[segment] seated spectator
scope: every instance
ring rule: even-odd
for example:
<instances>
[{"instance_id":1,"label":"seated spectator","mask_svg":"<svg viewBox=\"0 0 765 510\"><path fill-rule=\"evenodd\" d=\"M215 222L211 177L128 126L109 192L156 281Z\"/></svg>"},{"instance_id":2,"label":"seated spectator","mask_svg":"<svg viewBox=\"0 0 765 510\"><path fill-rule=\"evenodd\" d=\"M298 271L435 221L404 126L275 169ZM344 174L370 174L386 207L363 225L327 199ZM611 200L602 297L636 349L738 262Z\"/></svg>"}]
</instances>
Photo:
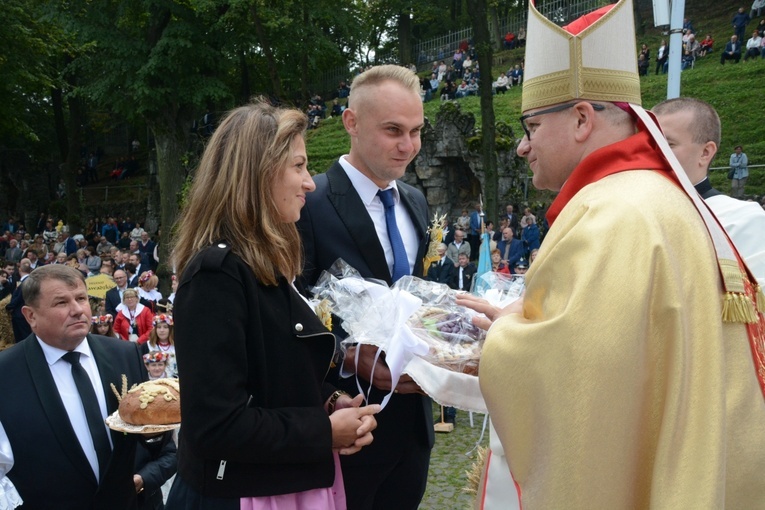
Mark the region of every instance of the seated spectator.
<instances>
[{"instance_id":1,"label":"seated spectator","mask_svg":"<svg viewBox=\"0 0 765 510\"><path fill-rule=\"evenodd\" d=\"M684 47L682 56L681 61L681 70L685 70L689 68L693 68L695 63L694 53L690 50Z\"/></svg>"},{"instance_id":2,"label":"seated spectator","mask_svg":"<svg viewBox=\"0 0 765 510\"><path fill-rule=\"evenodd\" d=\"M761 36L761 45L760 49L761 55L761 59L765 59L765 36Z\"/></svg>"},{"instance_id":3,"label":"seated spectator","mask_svg":"<svg viewBox=\"0 0 765 510\"><path fill-rule=\"evenodd\" d=\"M646 61L650 63L650 50L646 44L642 44L641 47L639 54L640 54L644 55Z\"/></svg>"},{"instance_id":4,"label":"seated spectator","mask_svg":"<svg viewBox=\"0 0 765 510\"><path fill-rule=\"evenodd\" d=\"M442 60L441 60L438 67L438 75L437 75L439 82L442 81L447 71L447 67L444 61Z\"/></svg>"},{"instance_id":5,"label":"seated spectator","mask_svg":"<svg viewBox=\"0 0 765 510\"><path fill-rule=\"evenodd\" d=\"M683 21L683 29L684 33L688 33L695 34L695 30L692 23L690 19L686 17Z\"/></svg>"},{"instance_id":6,"label":"seated spectator","mask_svg":"<svg viewBox=\"0 0 765 510\"><path fill-rule=\"evenodd\" d=\"M702 57L706 56L708 54L713 52L714 39L712 38L711 34L707 34L704 39L700 43L699 56Z\"/></svg>"},{"instance_id":7,"label":"seated spectator","mask_svg":"<svg viewBox=\"0 0 765 510\"><path fill-rule=\"evenodd\" d=\"M517 37L517 47L524 47L526 42L526 32L524 27L521 27L518 32Z\"/></svg>"},{"instance_id":8,"label":"seated spectator","mask_svg":"<svg viewBox=\"0 0 765 510\"><path fill-rule=\"evenodd\" d=\"M124 170L124 161L122 157L118 157L115 161L113 168L109 175L113 180L119 179L122 174Z\"/></svg>"},{"instance_id":9,"label":"seated spectator","mask_svg":"<svg viewBox=\"0 0 765 510\"><path fill-rule=\"evenodd\" d=\"M462 66L463 74L463 78L465 75L465 73L471 70L473 63L473 61L469 55L467 55L464 60Z\"/></svg>"},{"instance_id":10,"label":"seated spectator","mask_svg":"<svg viewBox=\"0 0 765 510\"><path fill-rule=\"evenodd\" d=\"M130 159L125 162L123 171L119 178L122 180L127 179L138 174L139 170L139 164L135 157L135 155L131 155Z\"/></svg>"},{"instance_id":11,"label":"seated spectator","mask_svg":"<svg viewBox=\"0 0 765 510\"><path fill-rule=\"evenodd\" d=\"M641 52L638 56L638 71L640 76L648 76L648 71L649 63L646 59L644 54Z\"/></svg>"},{"instance_id":12,"label":"seated spectator","mask_svg":"<svg viewBox=\"0 0 765 510\"><path fill-rule=\"evenodd\" d=\"M348 97L350 92L350 88L346 83L345 81L340 81L338 87L336 91L336 97L342 99L342 98L346 98Z\"/></svg>"},{"instance_id":13,"label":"seated spectator","mask_svg":"<svg viewBox=\"0 0 765 510\"><path fill-rule=\"evenodd\" d=\"M429 80L431 93L432 95L433 91L437 91L440 85L440 81L436 73L432 73L430 81Z\"/></svg>"},{"instance_id":14,"label":"seated spectator","mask_svg":"<svg viewBox=\"0 0 765 510\"><path fill-rule=\"evenodd\" d=\"M106 237L101 237L96 247L96 252L100 255L106 253L110 253L110 251L113 246L107 239Z\"/></svg>"},{"instance_id":15,"label":"seated spectator","mask_svg":"<svg viewBox=\"0 0 765 510\"><path fill-rule=\"evenodd\" d=\"M516 85L520 86L522 82L523 78L523 69L517 63L512 69L508 71L507 75L509 79L509 86L511 87Z\"/></svg>"},{"instance_id":16,"label":"seated spectator","mask_svg":"<svg viewBox=\"0 0 765 510\"><path fill-rule=\"evenodd\" d=\"M506 227L502 232L502 239L497 244L497 248L500 252L502 256L502 262L511 268L512 268L517 261L525 255L524 244L520 239L515 239L512 227Z\"/></svg>"},{"instance_id":17,"label":"seated spectator","mask_svg":"<svg viewBox=\"0 0 765 510\"><path fill-rule=\"evenodd\" d=\"M455 82L455 87L456 85L456 81L460 76L453 65L449 65L446 73L444 76L444 80L447 81Z\"/></svg>"},{"instance_id":18,"label":"seated spectator","mask_svg":"<svg viewBox=\"0 0 765 510\"><path fill-rule=\"evenodd\" d=\"M761 19L761 20L757 26L757 30L760 37L764 37L765 39L765 19Z\"/></svg>"},{"instance_id":19,"label":"seated spectator","mask_svg":"<svg viewBox=\"0 0 765 510\"><path fill-rule=\"evenodd\" d=\"M339 104L338 100L334 98L332 108L330 114L333 117L342 115L342 113L345 108L345 106Z\"/></svg>"},{"instance_id":20,"label":"seated spectator","mask_svg":"<svg viewBox=\"0 0 765 510\"><path fill-rule=\"evenodd\" d=\"M448 245L446 255L449 259L453 261L456 267L458 264L458 259L459 255L465 255L469 260L471 253L471 247L469 243L464 240L465 236L465 232L457 228L454 233L454 240Z\"/></svg>"},{"instance_id":21,"label":"seated spectator","mask_svg":"<svg viewBox=\"0 0 765 510\"><path fill-rule=\"evenodd\" d=\"M456 93L455 91L455 96L457 99L462 98L468 95L469 90L468 89L468 83L463 80L457 88Z\"/></svg>"},{"instance_id":22,"label":"seated spectator","mask_svg":"<svg viewBox=\"0 0 765 510\"><path fill-rule=\"evenodd\" d=\"M498 272L504 274L510 274L510 270L508 266L502 262L502 255L499 249L495 249L491 251L492 272Z\"/></svg>"},{"instance_id":23,"label":"seated spectator","mask_svg":"<svg viewBox=\"0 0 765 510\"><path fill-rule=\"evenodd\" d=\"M760 55L762 44L762 37L760 37L756 29L753 33L751 38L747 41L746 46L746 52L744 58L745 63L749 58L757 59Z\"/></svg>"},{"instance_id":24,"label":"seated spectator","mask_svg":"<svg viewBox=\"0 0 765 510\"><path fill-rule=\"evenodd\" d=\"M513 33L508 31L505 36L504 39L504 48L510 50L514 49L516 45L516 40L515 42L516 37Z\"/></svg>"},{"instance_id":25,"label":"seated spectator","mask_svg":"<svg viewBox=\"0 0 765 510\"><path fill-rule=\"evenodd\" d=\"M474 77L469 80L468 87L468 95L472 95L477 96L479 95L479 86L477 81Z\"/></svg>"},{"instance_id":26,"label":"seated spectator","mask_svg":"<svg viewBox=\"0 0 765 510\"><path fill-rule=\"evenodd\" d=\"M532 213L530 208L526 207L524 210L524 214L520 221L520 226L522 229L532 224L536 224L536 217Z\"/></svg>"},{"instance_id":27,"label":"seated spectator","mask_svg":"<svg viewBox=\"0 0 765 510\"><path fill-rule=\"evenodd\" d=\"M509 80L504 74L500 74L496 81L492 83L493 94L499 93L503 94L508 91L508 86Z\"/></svg>"},{"instance_id":28,"label":"seated spectator","mask_svg":"<svg viewBox=\"0 0 765 510\"><path fill-rule=\"evenodd\" d=\"M524 245L524 250L527 255L532 251L539 248L541 244L541 239L540 230L535 220L534 222L527 224L526 228L523 229L521 233L521 239Z\"/></svg>"},{"instance_id":29,"label":"seated spectator","mask_svg":"<svg viewBox=\"0 0 765 510\"><path fill-rule=\"evenodd\" d=\"M447 80L444 86L441 91L440 97L442 101L451 100L455 99L456 92L457 88L455 83L453 81Z\"/></svg>"},{"instance_id":30,"label":"seated spectator","mask_svg":"<svg viewBox=\"0 0 765 510\"><path fill-rule=\"evenodd\" d=\"M684 50L691 54L694 59L697 57L700 50L700 43L695 39L695 35L691 35L688 40L684 45Z\"/></svg>"},{"instance_id":31,"label":"seated spectator","mask_svg":"<svg viewBox=\"0 0 765 510\"><path fill-rule=\"evenodd\" d=\"M136 226L131 230L130 234L130 238L135 241L137 242L141 240L143 235L145 232L140 223L136 223Z\"/></svg>"},{"instance_id":32,"label":"seated spectator","mask_svg":"<svg viewBox=\"0 0 765 510\"><path fill-rule=\"evenodd\" d=\"M728 43L726 43L725 49L721 53L721 57L720 61L721 65L724 65L726 60L734 60L734 63L739 63L741 56L741 43L739 43L737 35L733 35Z\"/></svg>"}]
</instances>

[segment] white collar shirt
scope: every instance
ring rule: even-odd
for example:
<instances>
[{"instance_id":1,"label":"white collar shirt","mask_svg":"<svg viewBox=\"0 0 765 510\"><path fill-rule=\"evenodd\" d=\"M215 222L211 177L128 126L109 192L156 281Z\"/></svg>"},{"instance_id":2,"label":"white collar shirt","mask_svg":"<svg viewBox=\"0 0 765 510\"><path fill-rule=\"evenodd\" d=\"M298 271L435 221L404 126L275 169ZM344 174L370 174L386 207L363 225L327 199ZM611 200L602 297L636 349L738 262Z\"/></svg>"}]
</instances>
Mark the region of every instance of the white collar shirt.
<instances>
[{"instance_id":1,"label":"white collar shirt","mask_svg":"<svg viewBox=\"0 0 765 510\"><path fill-rule=\"evenodd\" d=\"M347 161L347 154L339 158L339 162L360 198L374 224L377 236L383 249L390 274L392 274L394 259L393 250L388 236L387 225L385 217L385 209L377 193L380 189L376 184ZM396 181L392 181L386 189L393 189L395 207L396 222L407 253L410 275L414 267L416 260L419 244L417 233L414 224L405 207L401 202Z\"/></svg>"}]
</instances>

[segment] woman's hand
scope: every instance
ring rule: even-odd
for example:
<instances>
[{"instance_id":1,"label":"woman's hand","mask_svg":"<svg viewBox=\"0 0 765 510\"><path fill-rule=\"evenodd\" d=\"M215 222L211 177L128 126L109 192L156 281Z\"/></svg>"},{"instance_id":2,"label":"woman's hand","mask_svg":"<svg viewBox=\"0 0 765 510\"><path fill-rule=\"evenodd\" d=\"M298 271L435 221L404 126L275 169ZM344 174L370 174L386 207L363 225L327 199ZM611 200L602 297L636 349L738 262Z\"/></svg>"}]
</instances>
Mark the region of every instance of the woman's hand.
<instances>
[{"instance_id":1,"label":"woman's hand","mask_svg":"<svg viewBox=\"0 0 765 510\"><path fill-rule=\"evenodd\" d=\"M374 414L378 413L381 409L380 405L375 404L363 407L358 407L363 399L362 395L358 395L355 399L350 399L345 396L339 398L335 410L329 417L332 428L332 447L342 455L349 455L357 452L363 447L371 444L373 437L371 432L376 428L377 424ZM343 407L339 409L338 404Z\"/></svg>"}]
</instances>

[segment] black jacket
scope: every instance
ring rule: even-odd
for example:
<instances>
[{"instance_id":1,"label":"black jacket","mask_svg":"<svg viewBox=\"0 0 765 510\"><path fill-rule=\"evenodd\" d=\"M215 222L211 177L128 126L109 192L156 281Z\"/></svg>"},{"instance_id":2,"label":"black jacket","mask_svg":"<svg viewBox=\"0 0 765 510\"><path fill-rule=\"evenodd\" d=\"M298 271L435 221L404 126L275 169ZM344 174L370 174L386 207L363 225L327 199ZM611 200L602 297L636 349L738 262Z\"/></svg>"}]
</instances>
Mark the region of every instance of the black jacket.
<instances>
[{"instance_id":1,"label":"black jacket","mask_svg":"<svg viewBox=\"0 0 765 510\"><path fill-rule=\"evenodd\" d=\"M111 431L113 447L112 455L102 480L98 482L74 432L43 352L35 336L31 335L19 344L0 353L0 387L14 389L4 393L0 401L0 420L9 438L14 456L14 465L8 474L24 501L23 510L51 509L66 510L103 510L135 509L136 494L133 481L135 452L137 436ZM117 388L121 388L121 375L126 374L130 385L146 380L147 375L136 344L96 335L88 335L87 339L99 370L105 394L108 414L118 409L118 401L108 385L113 382Z\"/></svg>"},{"instance_id":2,"label":"black jacket","mask_svg":"<svg viewBox=\"0 0 765 510\"><path fill-rule=\"evenodd\" d=\"M278 495L331 486L334 480L331 425L323 404L335 388L323 383L334 353L335 340L305 302L283 278L277 286L267 286L258 281L248 266L222 242L201 251L188 264L181 277L174 304L176 351L182 397L182 428L178 452L179 476L197 492L207 497L234 497Z\"/></svg>"},{"instance_id":3,"label":"black jacket","mask_svg":"<svg viewBox=\"0 0 765 510\"><path fill-rule=\"evenodd\" d=\"M391 278L387 262L373 222L353 185L338 161L326 173L315 177L316 190L308 195L298 223L305 253L305 269L303 276L307 285L313 285L323 270L329 268L337 258L342 258L366 278L377 278L391 285ZM374 433L375 441L355 455L341 458L344 467L356 463L370 464L397 457L413 441L424 447L432 447L434 440L432 402L429 397L416 394L393 394L385 410L376 416L378 425ZM426 199L417 189L397 180L401 202L411 217L420 242L412 275L423 277L423 259L428 246L427 224L428 212ZM355 376L337 381L337 386L354 396L359 393ZM373 387L369 399L371 403L380 403L386 393ZM362 386L366 388L369 383L360 379Z\"/></svg>"}]
</instances>

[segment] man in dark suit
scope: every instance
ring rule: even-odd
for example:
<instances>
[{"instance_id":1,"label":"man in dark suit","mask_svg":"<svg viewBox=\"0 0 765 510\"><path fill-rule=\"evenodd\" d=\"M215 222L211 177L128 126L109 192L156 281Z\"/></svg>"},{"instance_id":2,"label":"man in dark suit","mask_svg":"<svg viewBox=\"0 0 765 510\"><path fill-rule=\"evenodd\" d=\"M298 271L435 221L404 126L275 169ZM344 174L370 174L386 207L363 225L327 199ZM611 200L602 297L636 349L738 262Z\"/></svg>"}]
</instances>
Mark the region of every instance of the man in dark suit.
<instances>
[{"instance_id":1,"label":"man in dark suit","mask_svg":"<svg viewBox=\"0 0 765 510\"><path fill-rule=\"evenodd\" d=\"M10 302L6 305L6 309L11 315L11 319L14 335L14 342L19 343L30 335L32 331L22 312L25 303L22 291L22 284L29 276L31 272L31 261L25 258L20 261L18 269L18 283L13 292Z\"/></svg>"},{"instance_id":2,"label":"man in dark suit","mask_svg":"<svg viewBox=\"0 0 765 510\"><path fill-rule=\"evenodd\" d=\"M447 244L442 243L436 249L437 253L440 257L440 260L431 264L426 277L426 280L449 285L455 271L455 266L452 260L446 256Z\"/></svg>"},{"instance_id":3,"label":"man in dark suit","mask_svg":"<svg viewBox=\"0 0 765 510\"><path fill-rule=\"evenodd\" d=\"M375 67L359 75L352 84L349 105L342 115L344 125L351 138L351 153L340 158L325 174L315 177L316 191L308 195L298 223L305 252L305 282L311 284L340 257L366 277L373 277L391 284L405 273L422 277L422 262L427 246L427 203L421 191L399 181L421 147L420 134L424 119L417 76L406 68L390 65ZM348 509L417 509L425 490L430 453L433 442L432 402L407 375L402 377L385 409L377 415L378 426L373 444L355 455L341 457ZM361 386L367 389L376 350L374 346L360 345L358 367L354 362L356 347L351 347L342 366L345 371L357 374ZM382 355L374 370L374 379L369 401L378 404L391 389L390 372ZM354 396L358 391L355 376L338 381L338 386Z\"/></svg>"},{"instance_id":4,"label":"man in dark suit","mask_svg":"<svg viewBox=\"0 0 765 510\"><path fill-rule=\"evenodd\" d=\"M137 435L110 432L103 420L118 408L118 400L109 387L110 382L119 385L124 373L130 385L147 379L147 375L136 344L89 334L91 316L84 278L78 271L65 265L49 265L35 270L22 285L26 303L23 312L34 333L19 344L0 353L0 387L14 389L5 393L0 401L0 443L10 446L10 464L0 468L0 478L6 475L24 501L22 508L38 509L49 508L78 510L85 509L134 509L136 500L136 489L133 479ZM164 436L151 439L150 449L161 448Z\"/></svg>"},{"instance_id":5,"label":"man in dark suit","mask_svg":"<svg viewBox=\"0 0 765 510\"><path fill-rule=\"evenodd\" d=\"M503 264L510 268L514 268L516 262L524 256L524 246L522 241L514 238L514 229L507 227L502 232L502 239L497 244L497 248L501 254L501 259Z\"/></svg>"},{"instance_id":6,"label":"man in dark suit","mask_svg":"<svg viewBox=\"0 0 765 510\"><path fill-rule=\"evenodd\" d=\"M518 228L519 224L519 219L518 214L514 213L514 209L513 205L509 204L506 207L506 212L505 216L508 220L508 224L515 232Z\"/></svg>"},{"instance_id":7,"label":"man in dark suit","mask_svg":"<svg viewBox=\"0 0 765 510\"><path fill-rule=\"evenodd\" d=\"M473 263L469 262L469 258L466 254L462 253L458 255L458 266L454 272L450 283L450 287L456 290L470 291L474 276L476 272L476 267Z\"/></svg>"},{"instance_id":8,"label":"man in dark suit","mask_svg":"<svg viewBox=\"0 0 765 510\"><path fill-rule=\"evenodd\" d=\"M726 60L732 60L736 63L739 63L741 56L741 44L738 40L738 36L732 35L730 40L727 44L723 52L721 52L721 57L720 61L723 66Z\"/></svg>"},{"instance_id":9,"label":"man in dark suit","mask_svg":"<svg viewBox=\"0 0 765 510\"><path fill-rule=\"evenodd\" d=\"M128 282L127 273L122 270L115 270L113 276L113 278L117 286L107 291L105 295L105 312L115 317L117 313L116 309L122 302L122 294L128 287Z\"/></svg>"}]
</instances>

